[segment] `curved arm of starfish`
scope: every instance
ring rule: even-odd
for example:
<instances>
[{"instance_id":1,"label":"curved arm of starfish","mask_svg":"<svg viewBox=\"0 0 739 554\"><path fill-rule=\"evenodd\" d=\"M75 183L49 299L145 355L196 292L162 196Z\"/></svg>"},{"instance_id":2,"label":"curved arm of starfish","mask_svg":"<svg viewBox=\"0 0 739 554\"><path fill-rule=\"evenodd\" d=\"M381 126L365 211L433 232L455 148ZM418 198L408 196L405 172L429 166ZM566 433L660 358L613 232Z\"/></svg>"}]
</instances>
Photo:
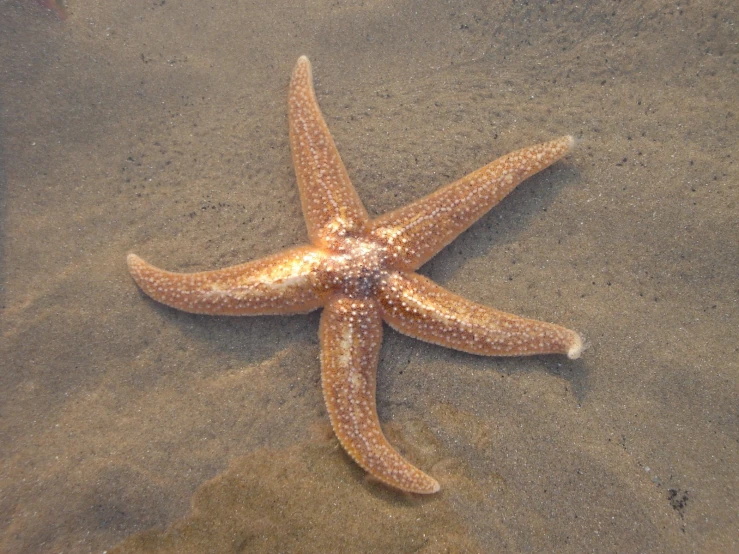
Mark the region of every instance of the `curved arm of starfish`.
<instances>
[{"instance_id":1,"label":"curved arm of starfish","mask_svg":"<svg viewBox=\"0 0 739 554\"><path fill-rule=\"evenodd\" d=\"M576 332L554 324L523 318L474 303L456 295L418 274L397 272L389 275L380 288L378 297L382 307L383 319L400 332L425 341L479 355L508 356L561 353L572 359L579 358L583 348L582 337Z\"/></svg>"},{"instance_id":2,"label":"curved arm of starfish","mask_svg":"<svg viewBox=\"0 0 739 554\"><path fill-rule=\"evenodd\" d=\"M373 220L372 234L389 246L395 260L393 264L397 269L415 270L431 258L500 201L526 178L542 170L561 158L573 147L574 139L570 136L564 136L551 141L512 152L419 200Z\"/></svg>"},{"instance_id":3,"label":"curved arm of starfish","mask_svg":"<svg viewBox=\"0 0 739 554\"><path fill-rule=\"evenodd\" d=\"M127 260L129 271L140 288L154 300L186 312L217 315L256 315L305 313L320 307L325 301L328 291L318 275L320 265L327 255L319 250L307 246L288 250L254 261L218 270L193 273L173 273L156 268L134 254L129 254Z\"/></svg>"},{"instance_id":4,"label":"curved arm of starfish","mask_svg":"<svg viewBox=\"0 0 739 554\"><path fill-rule=\"evenodd\" d=\"M389 485L405 491L426 494L437 492L440 488L438 482L409 463L389 444L381 430L377 413L375 395L377 366L382 337L382 322L379 306L375 299L355 300L340 295L330 300L322 313L320 327L322 382L325 401L335 434L346 451L360 466L376 478Z\"/></svg>"},{"instance_id":5,"label":"curved arm of starfish","mask_svg":"<svg viewBox=\"0 0 739 554\"><path fill-rule=\"evenodd\" d=\"M307 57L301 55L293 71L288 98L288 113L291 150L305 219L311 241L321 245L321 232L328 225L337 225L344 229L363 229L369 221L369 216L353 186L319 108L314 91L311 66Z\"/></svg>"}]
</instances>

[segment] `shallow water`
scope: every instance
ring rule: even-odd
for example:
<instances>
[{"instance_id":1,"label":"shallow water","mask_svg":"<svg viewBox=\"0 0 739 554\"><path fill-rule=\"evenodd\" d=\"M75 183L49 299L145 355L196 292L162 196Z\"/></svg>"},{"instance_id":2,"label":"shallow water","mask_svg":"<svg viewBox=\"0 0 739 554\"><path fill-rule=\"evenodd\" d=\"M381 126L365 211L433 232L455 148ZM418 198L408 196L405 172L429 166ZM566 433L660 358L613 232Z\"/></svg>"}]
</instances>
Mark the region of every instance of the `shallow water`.
<instances>
[{"instance_id":1,"label":"shallow water","mask_svg":"<svg viewBox=\"0 0 739 554\"><path fill-rule=\"evenodd\" d=\"M243 552L387 552L726 552L739 550L737 543L737 270L737 9L733 2L545 4L366 2L125 3L69 1L66 21L33 2L0 2L0 469L0 550L11 553L116 551ZM510 359L477 357L428 345L386 329L378 378L378 412L389 439L402 453L441 482L442 492L426 499L398 494L366 478L333 438L321 395L316 314L291 317L223 318L188 315L162 306L142 296L126 272L125 255L132 250L159 266L181 271L216 268L252 259L307 240L287 144L286 93L291 69L301 53L312 58L319 102L358 192L373 215L398 207L514 149L569 133L579 140L574 154L526 182L421 270L458 294L500 309L565 325L584 333L591 347L575 362L557 356Z\"/></svg>"}]
</instances>

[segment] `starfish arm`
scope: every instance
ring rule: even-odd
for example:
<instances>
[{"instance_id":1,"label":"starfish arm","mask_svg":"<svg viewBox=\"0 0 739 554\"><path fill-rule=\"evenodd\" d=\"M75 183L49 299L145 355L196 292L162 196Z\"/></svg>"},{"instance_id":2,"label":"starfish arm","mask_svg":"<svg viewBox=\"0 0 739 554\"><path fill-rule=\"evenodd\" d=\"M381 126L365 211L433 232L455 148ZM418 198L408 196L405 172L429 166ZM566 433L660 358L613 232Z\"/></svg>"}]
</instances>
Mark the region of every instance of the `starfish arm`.
<instances>
[{"instance_id":1,"label":"starfish arm","mask_svg":"<svg viewBox=\"0 0 739 554\"><path fill-rule=\"evenodd\" d=\"M329 301L322 314L320 326L322 381L325 402L336 435L347 453L363 468L379 480L391 486L405 491L424 494L437 492L440 488L438 482L410 464L389 444L381 430L377 413L375 395L377 366L382 337L382 322L378 302L373 299L356 300L343 296L336 296Z\"/></svg>"},{"instance_id":2,"label":"starfish arm","mask_svg":"<svg viewBox=\"0 0 739 554\"><path fill-rule=\"evenodd\" d=\"M320 267L326 256L322 251L308 247L289 250L251 262L218 270L193 273L173 273L156 268L134 254L129 254L127 260L130 273L141 289L154 300L186 312L216 315L257 315L303 313L311 311L323 305L329 291L320 278Z\"/></svg>"},{"instance_id":3,"label":"starfish arm","mask_svg":"<svg viewBox=\"0 0 739 554\"><path fill-rule=\"evenodd\" d=\"M378 296L382 307L383 319L400 332L428 342L479 355L508 356L560 353L574 359L579 357L583 348L582 337L576 332L554 324L523 318L471 302L450 292L417 273L390 273L380 288Z\"/></svg>"},{"instance_id":4,"label":"starfish arm","mask_svg":"<svg viewBox=\"0 0 739 554\"><path fill-rule=\"evenodd\" d=\"M380 217L373 222L372 234L387 244L394 259L393 266L399 269L414 270L425 263L500 201L526 178L542 170L561 158L573 147L574 139L570 136L563 136L555 140L512 152L419 200Z\"/></svg>"},{"instance_id":5,"label":"starfish arm","mask_svg":"<svg viewBox=\"0 0 739 554\"><path fill-rule=\"evenodd\" d=\"M301 55L293 72L288 96L290 141L294 165L305 219L311 241L315 244L322 244L321 237L328 226L338 226L342 229L364 229L370 219L349 178L343 163L317 103L313 83L311 65L307 57Z\"/></svg>"}]
</instances>

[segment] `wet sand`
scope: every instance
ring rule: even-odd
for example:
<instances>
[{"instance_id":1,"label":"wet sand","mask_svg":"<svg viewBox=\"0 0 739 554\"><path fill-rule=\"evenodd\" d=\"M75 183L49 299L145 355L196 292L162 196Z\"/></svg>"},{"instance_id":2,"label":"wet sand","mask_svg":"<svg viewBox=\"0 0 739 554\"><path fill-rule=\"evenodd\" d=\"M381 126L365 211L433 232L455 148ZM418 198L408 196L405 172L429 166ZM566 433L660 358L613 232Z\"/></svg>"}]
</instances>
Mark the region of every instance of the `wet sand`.
<instances>
[{"instance_id":1,"label":"wet sand","mask_svg":"<svg viewBox=\"0 0 739 554\"><path fill-rule=\"evenodd\" d=\"M738 301L737 107L739 103L737 8L734 2L664 3L319 2L125 3L70 1L65 22L33 1L0 3L0 552L33 552L730 552L739 550ZM576 135L579 147L565 160L528 180L420 271L467 298L507 311L561 324L584 333L590 346L582 357L482 358L426 344L386 329L378 374L378 412L391 444L441 482L441 493L423 498L400 494L366 478L334 439L320 393L318 315L242 318L194 316L163 307L142 295L126 272L125 255L133 251L157 265L179 271L210 269L250 260L307 240L288 145L286 98L290 70L301 53L312 58L318 99L355 186L373 216L416 199L514 149L565 134Z\"/></svg>"}]
</instances>

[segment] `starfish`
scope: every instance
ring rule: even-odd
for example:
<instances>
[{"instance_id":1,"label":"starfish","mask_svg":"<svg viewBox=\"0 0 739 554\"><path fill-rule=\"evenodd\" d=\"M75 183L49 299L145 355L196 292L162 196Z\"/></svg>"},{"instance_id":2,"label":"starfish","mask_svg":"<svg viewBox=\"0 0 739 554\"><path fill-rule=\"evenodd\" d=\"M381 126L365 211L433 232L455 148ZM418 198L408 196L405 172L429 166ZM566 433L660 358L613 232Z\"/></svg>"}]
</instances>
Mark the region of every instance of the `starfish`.
<instances>
[{"instance_id":1,"label":"starfish","mask_svg":"<svg viewBox=\"0 0 739 554\"><path fill-rule=\"evenodd\" d=\"M290 144L310 245L293 248L254 261L214 271L174 273L155 268L134 254L127 255L128 269L139 287L154 300L189 313L233 316L305 313L323 307L320 321L321 373L324 399L334 432L344 449L367 472L389 486L408 492L427 494L441 490L438 482L403 458L383 436L376 409L376 375L384 321L399 332L432 343L479 355L510 356L556 353L579 358L584 345L580 334L558 325L519 317L476 304L452 293L414 272L501 200L522 181L563 157L573 147L573 137L567 136L512 152L423 198L371 220L351 182L318 105L314 91L311 64L303 55L294 67L288 94Z\"/></svg>"}]
</instances>

